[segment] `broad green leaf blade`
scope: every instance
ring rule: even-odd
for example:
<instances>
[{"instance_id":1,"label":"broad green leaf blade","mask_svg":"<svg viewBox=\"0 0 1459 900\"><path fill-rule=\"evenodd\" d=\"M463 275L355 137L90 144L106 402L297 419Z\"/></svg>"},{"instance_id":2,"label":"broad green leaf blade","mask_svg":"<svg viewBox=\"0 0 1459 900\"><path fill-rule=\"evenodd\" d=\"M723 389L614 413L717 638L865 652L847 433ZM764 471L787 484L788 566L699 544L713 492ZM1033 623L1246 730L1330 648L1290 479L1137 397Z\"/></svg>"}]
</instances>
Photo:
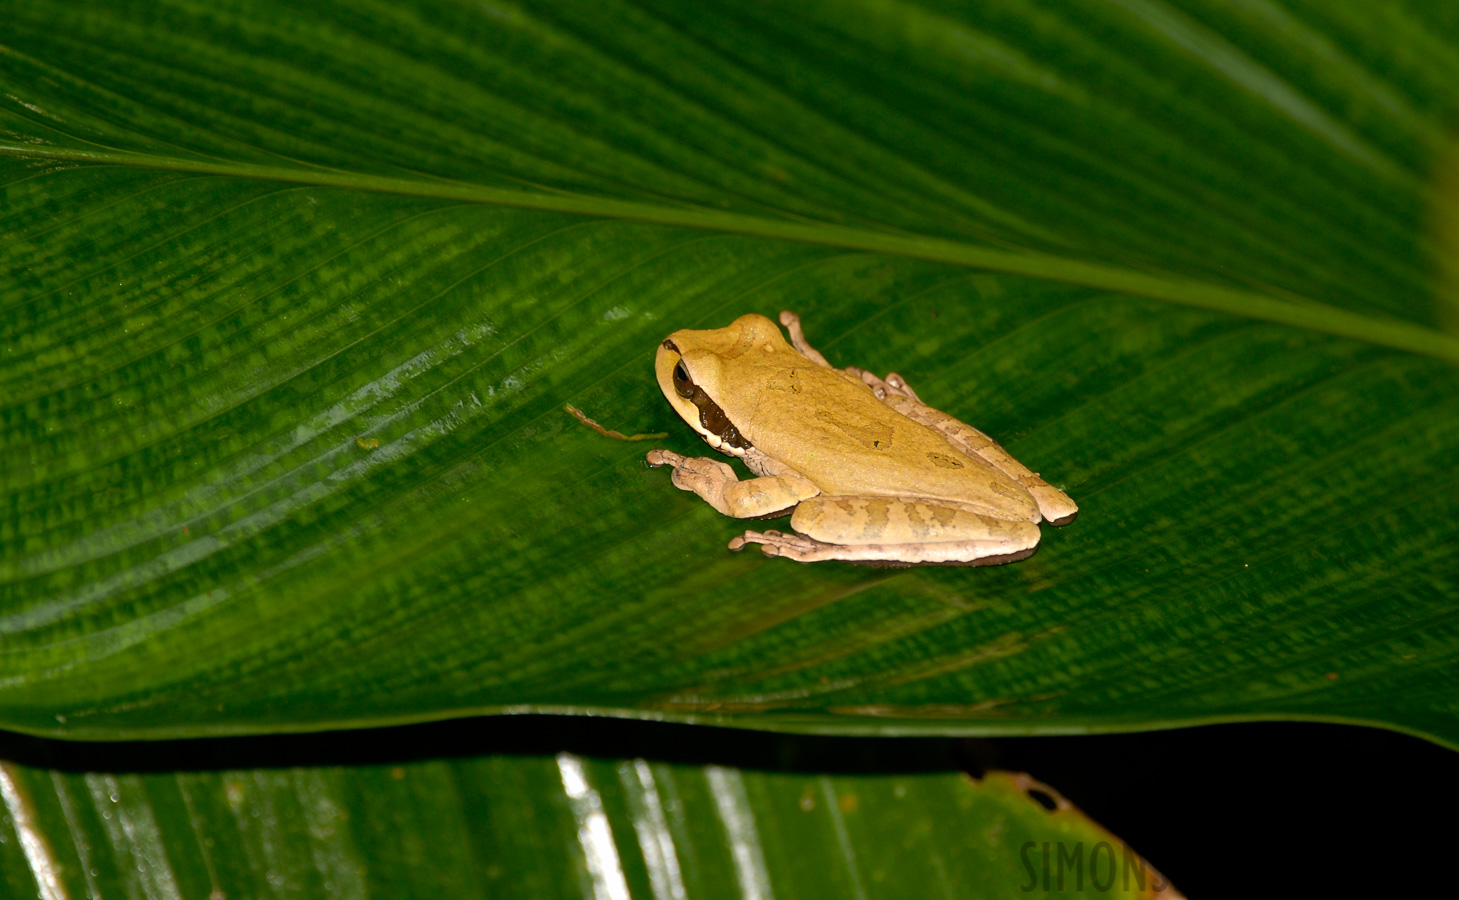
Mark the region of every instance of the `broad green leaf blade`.
<instances>
[{"instance_id":1,"label":"broad green leaf blade","mask_svg":"<svg viewBox=\"0 0 1459 900\"><path fill-rule=\"evenodd\" d=\"M1440 329L1426 209L1453 108L1459 25L1431 8L1337 4L1071 3L1054 10L1006 0L969 9L884 3L740 7L382 4L297 11L265 3L28 5L13 12L1 57L0 491L0 722L12 729L93 738L315 729L490 712L553 710L834 731L1009 733L1112 730L1270 716L1370 722L1457 743L1455 579L1458 341ZM603 439L562 411L568 402L620 432L670 432L670 449L699 452L651 383L652 350L666 332L792 307L833 362L902 372L930 402L986 430L1081 503L1082 514L1029 561L999 569L886 571L789 563L723 549L740 528L642 465L647 446Z\"/></svg>"},{"instance_id":2,"label":"broad green leaf blade","mask_svg":"<svg viewBox=\"0 0 1459 900\"><path fill-rule=\"evenodd\" d=\"M432 744L450 759L392 760L390 748L443 736L440 728L377 733L364 752L346 746L363 735L149 745L143 754L96 744L68 753L39 741L24 764L0 760L0 879L7 896L76 897L651 897L1005 897L1035 889L1087 896L1149 897L1170 886L1129 847L1033 777L994 770L977 779L956 771L943 744L895 754L841 741L836 759L799 737L747 742L732 735L703 735L698 744L719 744L711 764L553 750L501 751ZM649 731L680 757L694 743L673 732ZM777 760L744 764L768 750Z\"/></svg>"},{"instance_id":3,"label":"broad green leaf blade","mask_svg":"<svg viewBox=\"0 0 1459 900\"><path fill-rule=\"evenodd\" d=\"M1036 888L1078 897L1151 897L1170 886L1126 845L1063 801L1050 812L1029 794L1058 797L1026 776L992 771L979 781L959 773L823 774L559 755L497 755L349 767L336 765L164 772L68 772L0 762L0 789L8 814L0 829L0 881L8 896L289 897L586 897L590 898L839 897L1005 897Z\"/></svg>"}]
</instances>

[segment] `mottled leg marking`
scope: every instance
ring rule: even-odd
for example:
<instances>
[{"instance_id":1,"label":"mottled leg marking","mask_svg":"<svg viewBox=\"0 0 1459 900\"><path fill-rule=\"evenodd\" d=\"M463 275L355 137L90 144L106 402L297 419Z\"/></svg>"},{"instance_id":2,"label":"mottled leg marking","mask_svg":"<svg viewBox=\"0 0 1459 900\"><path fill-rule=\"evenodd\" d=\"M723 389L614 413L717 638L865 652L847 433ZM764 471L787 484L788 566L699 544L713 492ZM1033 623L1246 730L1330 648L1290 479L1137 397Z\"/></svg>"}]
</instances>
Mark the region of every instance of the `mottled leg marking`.
<instances>
[{"instance_id":1,"label":"mottled leg marking","mask_svg":"<svg viewBox=\"0 0 1459 900\"><path fill-rule=\"evenodd\" d=\"M883 380L868 372L861 371L860 376L878 398L900 413L939 432L965 453L982 459L1013 478L1029 492L1039 506L1041 517L1052 525L1059 526L1072 522L1079 508L1067 495L1047 483L1036 473L1031 471L984 433L952 416L923 404L902 377L892 372Z\"/></svg>"},{"instance_id":2,"label":"mottled leg marking","mask_svg":"<svg viewBox=\"0 0 1459 900\"><path fill-rule=\"evenodd\" d=\"M773 516L788 510L802 500L817 495L820 491L804 477L794 473L740 481L733 468L726 464L710 458L688 458L668 450L652 450L645 457L651 466L669 465L674 469L672 481L676 488L694 493L722 514L737 518L756 518Z\"/></svg>"}]
</instances>

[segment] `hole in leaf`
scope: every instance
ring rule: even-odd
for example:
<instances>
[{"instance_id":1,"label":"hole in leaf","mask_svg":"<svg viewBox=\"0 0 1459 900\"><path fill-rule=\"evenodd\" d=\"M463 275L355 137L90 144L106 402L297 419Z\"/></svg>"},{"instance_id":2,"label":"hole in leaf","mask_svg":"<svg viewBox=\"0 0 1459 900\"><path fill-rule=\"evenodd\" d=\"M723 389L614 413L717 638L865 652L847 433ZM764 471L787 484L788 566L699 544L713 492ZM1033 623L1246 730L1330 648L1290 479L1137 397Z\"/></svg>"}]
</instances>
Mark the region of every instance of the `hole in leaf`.
<instances>
[{"instance_id":1,"label":"hole in leaf","mask_svg":"<svg viewBox=\"0 0 1459 900\"><path fill-rule=\"evenodd\" d=\"M1030 788L1027 792L1028 796L1040 804L1047 810L1052 812L1058 808L1058 804L1051 794L1037 788Z\"/></svg>"}]
</instances>

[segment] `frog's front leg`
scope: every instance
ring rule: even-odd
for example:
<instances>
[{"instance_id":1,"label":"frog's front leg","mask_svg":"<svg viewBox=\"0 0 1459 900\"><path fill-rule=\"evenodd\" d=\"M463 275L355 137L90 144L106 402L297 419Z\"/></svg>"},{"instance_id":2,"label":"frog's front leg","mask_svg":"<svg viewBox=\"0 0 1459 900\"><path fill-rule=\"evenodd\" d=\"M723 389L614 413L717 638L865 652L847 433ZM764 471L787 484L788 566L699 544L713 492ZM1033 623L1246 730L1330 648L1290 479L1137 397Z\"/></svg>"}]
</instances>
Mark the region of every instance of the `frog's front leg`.
<instances>
[{"instance_id":1,"label":"frog's front leg","mask_svg":"<svg viewBox=\"0 0 1459 900\"><path fill-rule=\"evenodd\" d=\"M868 496L821 496L799 503L790 524L800 534L788 535L776 531L748 533L731 541L730 549L739 550L749 543L760 543L768 556L783 556L803 562L835 560L886 565L941 564L971 566L1005 563L1025 558L1036 550L1041 531L1033 522L993 518L956 503L929 499Z\"/></svg>"},{"instance_id":2,"label":"frog's front leg","mask_svg":"<svg viewBox=\"0 0 1459 900\"><path fill-rule=\"evenodd\" d=\"M674 470L671 482L680 489L693 492L722 514L737 518L761 518L782 514L802 501L820 493L819 489L805 477L787 469L741 482L730 465L706 457L688 458L668 450L653 450L646 455L650 466L670 465Z\"/></svg>"},{"instance_id":3,"label":"frog's front leg","mask_svg":"<svg viewBox=\"0 0 1459 900\"><path fill-rule=\"evenodd\" d=\"M780 312L779 318L780 324L786 328L789 334L792 346L799 352L819 365L829 368L833 368L824 356L814 348L809 345L805 338L799 316L789 310Z\"/></svg>"},{"instance_id":4,"label":"frog's front leg","mask_svg":"<svg viewBox=\"0 0 1459 900\"><path fill-rule=\"evenodd\" d=\"M858 370L861 380L871 388L877 397L899 413L937 431L968 455L980 458L1012 477L1031 494L1038 505L1042 518L1055 526L1067 524L1077 515L1078 507L1066 494L1046 482L1036 473L1031 471L986 434L946 413L925 405L901 376L890 372L884 380L864 370Z\"/></svg>"},{"instance_id":5,"label":"frog's front leg","mask_svg":"<svg viewBox=\"0 0 1459 900\"><path fill-rule=\"evenodd\" d=\"M799 316L791 311L781 311L779 321L788 331L792 345L796 350L816 364L831 369L854 383L861 384L863 371L853 366L837 369L818 351L807 343L805 338Z\"/></svg>"}]
</instances>

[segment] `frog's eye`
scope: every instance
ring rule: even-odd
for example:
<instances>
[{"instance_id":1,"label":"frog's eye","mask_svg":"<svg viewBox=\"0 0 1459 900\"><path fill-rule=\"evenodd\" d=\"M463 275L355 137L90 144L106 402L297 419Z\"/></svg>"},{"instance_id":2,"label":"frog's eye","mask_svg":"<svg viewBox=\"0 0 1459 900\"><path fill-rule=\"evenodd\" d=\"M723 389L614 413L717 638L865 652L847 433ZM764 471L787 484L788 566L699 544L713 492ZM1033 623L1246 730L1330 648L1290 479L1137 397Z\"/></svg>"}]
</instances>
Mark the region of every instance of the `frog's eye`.
<instances>
[{"instance_id":1,"label":"frog's eye","mask_svg":"<svg viewBox=\"0 0 1459 900\"><path fill-rule=\"evenodd\" d=\"M673 380L676 391L681 397L688 399L693 395L695 387L681 359L675 366L673 372Z\"/></svg>"}]
</instances>

